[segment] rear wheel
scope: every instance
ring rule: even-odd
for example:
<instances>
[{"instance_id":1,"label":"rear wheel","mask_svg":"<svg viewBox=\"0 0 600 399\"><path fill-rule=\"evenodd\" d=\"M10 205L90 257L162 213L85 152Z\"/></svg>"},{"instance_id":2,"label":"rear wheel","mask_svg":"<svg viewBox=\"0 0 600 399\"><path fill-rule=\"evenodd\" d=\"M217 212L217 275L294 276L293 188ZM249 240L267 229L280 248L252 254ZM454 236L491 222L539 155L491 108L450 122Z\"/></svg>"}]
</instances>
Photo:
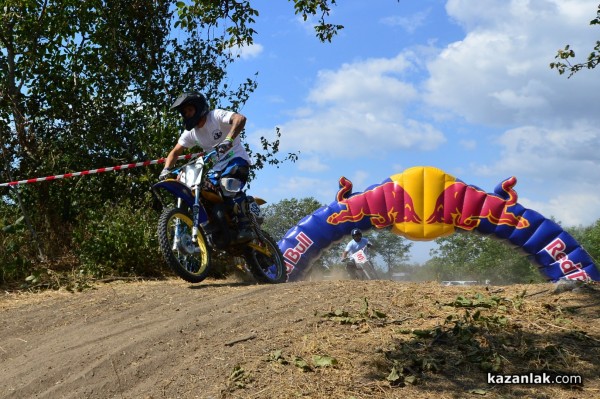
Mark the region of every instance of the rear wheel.
<instances>
[{"instance_id":1,"label":"rear wheel","mask_svg":"<svg viewBox=\"0 0 600 399\"><path fill-rule=\"evenodd\" d=\"M199 283L208 276L211 257L204 233L200 229L196 242L192 237L192 218L188 211L180 208L165 208L160 216L158 224L158 233L159 245L164 258L172 270L181 278L191 283Z\"/></svg>"},{"instance_id":2,"label":"rear wheel","mask_svg":"<svg viewBox=\"0 0 600 399\"><path fill-rule=\"evenodd\" d=\"M287 276L284 258L278 246L268 233L259 229L259 237L248 243L244 256L248 266L257 281L261 283L268 283L273 284L286 282Z\"/></svg>"}]
</instances>

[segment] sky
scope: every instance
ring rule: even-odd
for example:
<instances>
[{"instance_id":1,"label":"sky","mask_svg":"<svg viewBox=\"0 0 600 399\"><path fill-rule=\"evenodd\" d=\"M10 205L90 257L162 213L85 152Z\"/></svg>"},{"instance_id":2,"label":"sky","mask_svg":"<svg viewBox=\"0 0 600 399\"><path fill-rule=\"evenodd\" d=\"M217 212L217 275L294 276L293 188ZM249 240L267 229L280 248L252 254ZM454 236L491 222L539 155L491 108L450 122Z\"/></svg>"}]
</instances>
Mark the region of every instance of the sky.
<instances>
[{"instance_id":1,"label":"sky","mask_svg":"<svg viewBox=\"0 0 600 399\"><path fill-rule=\"evenodd\" d=\"M237 83L257 73L258 88L240 112L247 116L246 139L252 148L259 149L260 137L274 138L276 126L282 131L280 153L299 152L299 161L261 170L248 191L275 204L282 199L312 197L326 205L334 201L341 175L353 181L356 192L414 166L434 166L489 193L504 179L516 175L519 203L559 222L563 227L593 224L600 216L600 69L584 70L569 78L549 68L558 50L569 43L582 63L600 38L600 27L588 25L596 15L599 0L340 0L332 10L330 21L346 26L330 43L320 43L312 30L315 21L294 15L291 1L255 0L251 3L259 12L255 28L258 32L254 45L240 49L240 56L229 72L230 83ZM432 244L415 244L412 255L415 262L426 261Z\"/></svg>"}]
</instances>

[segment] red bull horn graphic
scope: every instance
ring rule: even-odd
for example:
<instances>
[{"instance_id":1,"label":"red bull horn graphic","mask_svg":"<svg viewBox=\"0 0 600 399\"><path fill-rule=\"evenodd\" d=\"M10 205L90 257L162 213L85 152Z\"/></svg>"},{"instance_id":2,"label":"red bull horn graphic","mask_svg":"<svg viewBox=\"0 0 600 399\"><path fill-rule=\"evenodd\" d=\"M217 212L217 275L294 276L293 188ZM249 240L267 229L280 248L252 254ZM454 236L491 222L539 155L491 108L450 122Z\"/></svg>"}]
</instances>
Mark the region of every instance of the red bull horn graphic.
<instances>
[{"instance_id":1,"label":"red bull horn graphic","mask_svg":"<svg viewBox=\"0 0 600 399\"><path fill-rule=\"evenodd\" d=\"M361 193L350 196L352 188L352 183L343 176L339 183L341 187L337 195L337 200L345 209L328 217L327 222L334 225L349 222L357 222L365 218L369 218L373 226L377 228L383 228L398 223L404 223L408 222L417 223L421 222L420 218L414 211L414 207L412 199L402 186L393 181L385 182Z\"/></svg>"},{"instance_id":2,"label":"red bull horn graphic","mask_svg":"<svg viewBox=\"0 0 600 399\"><path fill-rule=\"evenodd\" d=\"M290 229L279 242L282 253L290 255L288 259L288 281L301 280L324 249L348 236L353 228L369 229L390 227L392 232L413 240L431 240L451 234L456 230L476 231L506 240L519 247L538 263L540 271L550 280L555 281L561 279L600 280L600 272L589 255L576 241L556 223L535 211L525 208L518 203L518 195L514 188L517 182L515 176L502 181L491 194L468 184L437 168L426 166L410 168L360 192L352 193L352 183L342 176L339 181L339 188L334 201L302 219L297 225Z\"/></svg>"},{"instance_id":3,"label":"red bull horn graphic","mask_svg":"<svg viewBox=\"0 0 600 399\"><path fill-rule=\"evenodd\" d=\"M483 218L495 225L506 225L521 229L529 227L529 221L522 216L518 216L506 209L517 204L517 193L513 188L516 183L516 178L512 177L502 182L501 186L509 200L493 194L488 194L477 188L458 181L449 185L440 195L436 201L434 211L428 218L426 222L430 224L435 223L447 223L466 230L472 230L478 227Z\"/></svg>"}]
</instances>

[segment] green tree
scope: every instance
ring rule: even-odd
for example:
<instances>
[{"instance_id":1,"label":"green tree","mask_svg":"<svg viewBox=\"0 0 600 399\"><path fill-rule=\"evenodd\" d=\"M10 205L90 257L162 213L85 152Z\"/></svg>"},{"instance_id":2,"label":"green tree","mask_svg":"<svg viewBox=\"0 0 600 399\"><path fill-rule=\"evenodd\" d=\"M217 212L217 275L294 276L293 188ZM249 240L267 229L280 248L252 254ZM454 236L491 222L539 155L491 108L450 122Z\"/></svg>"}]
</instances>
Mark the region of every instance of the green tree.
<instances>
[{"instance_id":1,"label":"green tree","mask_svg":"<svg viewBox=\"0 0 600 399\"><path fill-rule=\"evenodd\" d=\"M598 261L600 261L600 219L593 224L585 227L581 226L569 228L567 230L577 241L590 255L593 259L595 264L599 265Z\"/></svg>"},{"instance_id":2,"label":"green tree","mask_svg":"<svg viewBox=\"0 0 600 399\"><path fill-rule=\"evenodd\" d=\"M3 181L50 175L155 158L169 152L180 129L180 120L168 107L173 99L184 90L202 88L212 105L239 110L257 86L256 73L239 82L231 82L227 75L228 66L236 60L234 49L253 43L256 32L253 25L260 12L248 0L86 0L3 0L0 13L0 176ZM35 231L40 233L43 252L53 260L70 258L79 243L72 240L73 232L86 226L97 226L99 214L89 210L124 207L123 211L111 213L113 218L142 209L146 211L151 203L146 191L156 177L157 169L141 168L129 171L79 179L75 182L44 183L20 187L20 197L25 205ZM292 0L292 11L306 19L316 17L315 34L320 41L330 41L342 27L327 21L336 0ZM294 153L279 159L279 131L276 139L272 142L262 139L262 147L254 154L255 170L296 157ZM20 213L17 202L9 193L1 192L1 224L7 226L15 223ZM18 264L31 265L32 261L24 247L29 240L27 228L10 235L12 248L27 258ZM11 263L13 254L1 251L0 264ZM91 264L97 259L88 257L87 262Z\"/></svg>"},{"instance_id":3,"label":"green tree","mask_svg":"<svg viewBox=\"0 0 600 399\"><path fill-rule=\"evenodd\" d=\"M569 73L569 78L574 74L584 68L593 69L600 63L600 41L596 41L596 44L594 48L587 57L587 61L572 64L569 59L574 59L576 55L573 49L570 48L570 45L566 45L564 49L560 49L555 57L558 61L550 63L550 69L556 69L561 75L568 71ZM596 17L590 21L590 25L600 25L600 6L599 4Z\"/></svg>"},{"instance_id":4,"label":"green tree","mask_svg":"<svg viewBox=\"0 0 600 399\"><path fill-rule=\"evenodd\" d=\"M227 90L224 81L226 65L231 61L231 56L221 53L223 38L200 37L201 30L187 31L185 39L171 37L172 1L138 0L110 2L100 0L82 1L74 0L10 0L5 3L0 25L0 73L2 148L6 178L17 176L41 176L82 169L89 165L105 166L164 154L179 129L176 116L166 112L169 99L194 82L202 87L214 101L224 101L230 98L240 102L255 87L254 83L243 82L236 90ZM43 184L22 188L24 200L32 214L36 229L46 232L46 252L54 252L69 244L64 242L79 214L85 209L101 207L105 202L117 203L126 198L143 199L152 171L139 169L127 174L107 174L99 178L82 179L72 184ZM190 58L204 61L190 62Z\"/></svg>"},{"instance_id":5,"label":"green tree","mask_svg":"<svg viewBox=\"0 0 600 399\"><path fill-rule=\"evenodd\" d=\"M386 273L390 274L395 267L400 265L408 260L412 243L407 240L403 237L395 234L388 230L377 230L370 239L374 245L369 251L372 253L378 254L384 261Z\"/></svg>"},{"instance_id":6,"label":"green tree","mask_svg":"<svg viewBox=\"0 0 600 399\"><path fill-rule=\"evenodd\" d=\"M265 219L263 226L272 236L277 241L282 239L289 230L300 222L302 218L307 217L322 206L315 198L311 197L299 199L294 198L290 199L283 199L277 203L266 206L263 211Z\"/></svg>"},{"instance_id":7,"label":"green tree","mask_svg":"<svg viewBox=\"0 0 600 399\"><path fill-rule=\"evenodd\" d=\"M257 86L254 77L238 82L230 82L227 76L227 66L236 60L230 48L251 43L255 32L251 27L257 12L245 1L194 0L191 4L170 0L5 0L0 11L0 152L2 156L0 175L3 181L56 174L154 158L167 152L173 144L180 127L179 117L168 109L172 100L182 91L201 87L214 105L238 110ZM146 168L82 179L71 183L45 183L19 188L35 229L43 234L44 252L54 258L63 257L74 245L69 239L76 224L87 224L92 213L85 210L102 208L106 203L122 207L127 198L143 209L149 204L146 193L156 174L156 169ZM254 154L256 169L283 161L276 157L279 141L270 142L263 138L263 147ZM7 208L5 224L12 224L15 218L9 215L20 213L13 198L2 192L3 206Z\"/></svg>"},{"instance_id":8,"label":"green tree","mask_svg":"<svg viewBox=\"0 0 600 399\"><path fill-rule=\"evenodd\" d=\"M437 239L438 248L431 250L432 260L425 265L432 269L432 274L443 280L491 280L494 284L513 283L524 283L543 280L537 268L518 249L511 249L508 243L486 236L471 232L457 232L449 236Z\"/></svg>"}]
</instances>

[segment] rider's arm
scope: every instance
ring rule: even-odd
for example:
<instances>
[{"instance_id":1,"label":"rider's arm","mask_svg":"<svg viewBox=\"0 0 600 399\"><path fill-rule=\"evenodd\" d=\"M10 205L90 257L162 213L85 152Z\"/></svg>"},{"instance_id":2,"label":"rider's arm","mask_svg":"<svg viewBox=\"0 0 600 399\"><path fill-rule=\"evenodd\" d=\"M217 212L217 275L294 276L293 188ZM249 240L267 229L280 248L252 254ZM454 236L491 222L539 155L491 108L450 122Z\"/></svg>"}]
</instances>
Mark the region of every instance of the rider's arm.
<instances>
[{"instance_id":1,"label":"rider's arm","mask_svg":"<svg viewBox=\"0 0 600 399\"><path fill-rule=\"evenodd\" d=\"M345 260L348 254L348 251L346 250L344 250L342 254L342 256L341 260Z\"/></svg>"},{"instance_id":2,"label":"rider's arm","mask_svg":"<svg viewBox=\"0 0 600 399\"><path fill-rule=\"evenodd\" d=\"M168 155L165 161L165 169L171 169L175 164L177 157L181 155L183 152L185 148L180 144L178 142Z\"/></svg>"},{"instance_id":3,"label":"rider's arm","mask_svg":"<svg viewBox=\"0 0 600 399\"><path fill-rule=\"evenodd\" d=\"M238 113L234 113L231 117L229 121L231 127L229 132L226 137L227 140L233 141L240 133L244 128L246 121L246 117L243 115Z\"/></svg>"}]
</instances>

